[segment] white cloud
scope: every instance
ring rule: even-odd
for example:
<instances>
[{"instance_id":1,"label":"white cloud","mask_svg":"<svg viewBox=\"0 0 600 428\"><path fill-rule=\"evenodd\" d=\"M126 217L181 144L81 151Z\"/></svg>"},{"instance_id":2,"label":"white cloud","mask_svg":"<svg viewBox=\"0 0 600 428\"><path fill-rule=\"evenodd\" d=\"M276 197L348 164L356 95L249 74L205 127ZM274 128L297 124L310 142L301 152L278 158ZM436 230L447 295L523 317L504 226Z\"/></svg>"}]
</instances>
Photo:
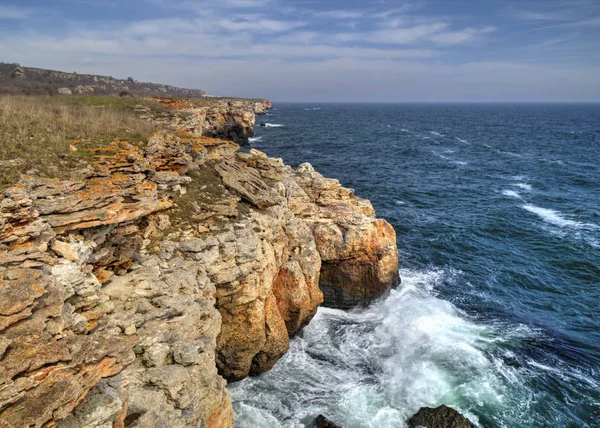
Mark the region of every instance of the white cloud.
<instances>
[{"instance_id":1,"label":"white cloud","mask_svg":"<svg viewBox=\"0 0 600 428\"><path fill-rule=\"evenodd\" d=\"M350 20L355 19L364 18L368 16L368 12L364 11L350 10L333 10L329 11L320 12L316 13L315 16L335 19L340 20Z\"/></svg>"},{"instance_id":2,"label":"white cloud","mask_svg":"<svg viewBox=\"0 0 600 428\"><path fill-rule=\"evenodd\" d=\"M496 31L496 27L489 26L488 27L478 28L468 28L458 31L445 32L432 35L430 38L430 40L438 44L443 45L454 45L464 43L470 40L479 35L490 33Z\"/></svg>"},{"instance_id":3,"label":"white cloud","mask_svg":"<svg viewBox=\"0 0 600 428\"><path fill-rule=\"evenodd\" d=\"M247 20L248 19L240 20L221 20L217 23L225 28L232 31L243 31L266 32L275 32L273 33L289 31L299 27L305 26L306 22L296 21L287 21L267 19Z\"/></svg>"},{"instance_id":4,"label":"white cloud","mask_svg":"<svg viewBox=\"0 0 600 428\"><path fill-rule=\"evenodd\" d=\"M557 12L535 11L517 11L516 16L520 19L526 20L553 21L559 21L566 20L565 14Z\"/></svg>"},{"instance_id":5,"label":"white cloud","mask_svg":"<svg viewBox=\"0 0 600 428\"><path fill-rule=\"evenodd\" d=\"M440 32L448 27L448 24L439 22L431 24L420 25L409 27L393 29L379 30L367 35L365 39L371 42L390 44L409 44L418 42L428 38L435 34Z\"/></svg>"}]
</instances>

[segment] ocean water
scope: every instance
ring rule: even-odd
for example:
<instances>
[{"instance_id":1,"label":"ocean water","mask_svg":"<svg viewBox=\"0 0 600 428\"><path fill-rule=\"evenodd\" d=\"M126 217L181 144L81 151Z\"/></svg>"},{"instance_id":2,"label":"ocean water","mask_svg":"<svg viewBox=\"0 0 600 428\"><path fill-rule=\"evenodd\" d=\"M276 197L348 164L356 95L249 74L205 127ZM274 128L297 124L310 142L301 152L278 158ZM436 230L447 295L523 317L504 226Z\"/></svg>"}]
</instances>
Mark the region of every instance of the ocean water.
<instances>
[{"instance_id":1,"label":"ocean water","mask_svg":"<svg viewBox=\"0 0 600 428\"><path fill-rule=\"evenodd\" d=\"M399 427L422 406L451 405L484 427L600 427L600 105L393 105L277 104L264 120L268 127L258 127L252 146L295 166L305 161L372 202L379 216L387 219L397 230L402 284L389 296L365 309L347 312L322 308L308 327L290 342L290 350L270 372L231 385L238 427L305 427L320 413L345 427Z\"/></svg>"}]
</instances>

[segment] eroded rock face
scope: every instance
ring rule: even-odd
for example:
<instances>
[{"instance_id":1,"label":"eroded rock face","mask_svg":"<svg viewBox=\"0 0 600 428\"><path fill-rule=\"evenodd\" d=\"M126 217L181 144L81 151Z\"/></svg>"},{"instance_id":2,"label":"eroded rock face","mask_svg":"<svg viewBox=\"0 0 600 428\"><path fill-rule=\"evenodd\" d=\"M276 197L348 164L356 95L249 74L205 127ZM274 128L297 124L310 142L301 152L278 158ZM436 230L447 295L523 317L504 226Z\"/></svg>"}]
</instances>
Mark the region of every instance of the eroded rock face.
<instances>
[{"instance_id":1,"label":"eroded rock face","mask_svg":"<svg viewBox=\"0 0 600 428\"><path fill-rule=\"evenodd\" d=\"M272 105L270 101L266 100L260 100L258 101L254 101L253 104L253 109L255 114L258 115L264 115L268 112L266 111L272 108Z\"/></svg>"},{"instance_id":2,"label":"eroded rock face","mask_svg":"<svg viewBox=\"0 0 600 428\"><path fill-rule=\"evenodd\" d=\"M190 100L156 98L157 101L179 112L165 121L165 125L171 125L180 130L192 135L227 139L243 145L248 143L248 138L254 136L255 115L266 114L266 110L271 107L270 102L239 99L209 98ZM183 111L184 115L178 114Z\"/></svg>"},{"instance_id":3,"label":"eroded rock face","mask_svg":"<svg viewBox=\"0 0 600 428\"><path fill-rule=\"evenodd\" d=\"M0 426L31 426L148 427L232 427L234 418L226 382L269 370L288 349L289 339L311 320L321 302L340 308L365 303L384 294L397 281L397 254L394 231L385 221L376 219L372 206L335 181L322 177L306 163L295 170L260 152L236 153L236 144L216 139L155 133L144 150L120 140L99 152L84 181L62 181L23 176L21 186L5 190L0 198Z\"/></svg>"},{"instance_id":4,"label":"eroded rock face","mask_svg":"<svg viewBox=\"0 0 600 428\"><path fill-rule=\"evenodd\" d=\"M306 220L313 232L322 263L320 287L325 297L324 306L345 309L367 304L384 295L399 283L398 266L398 253L396 245L396 235L392 226L384 220L375 218L375 213L369 201L356 197L351 189L343 188L337 180L325 178L314 170L309 164L303 164L298 167L294 178L314 205L309 208L310 215ZM301 205L298 210L306 210L305 206Z\"/></svg>"}]
</instances>

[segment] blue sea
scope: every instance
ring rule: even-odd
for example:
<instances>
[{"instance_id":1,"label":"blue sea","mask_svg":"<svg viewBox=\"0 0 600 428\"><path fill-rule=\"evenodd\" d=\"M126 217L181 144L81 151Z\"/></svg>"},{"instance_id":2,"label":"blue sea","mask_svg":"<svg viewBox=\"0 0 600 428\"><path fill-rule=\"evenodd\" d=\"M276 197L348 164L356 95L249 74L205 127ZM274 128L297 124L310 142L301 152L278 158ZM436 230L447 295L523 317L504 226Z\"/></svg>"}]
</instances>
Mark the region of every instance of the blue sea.
<instances>
[{"instance_id":1,"label":"blue sea","mask_svg":"<svg viewBox=\"0 0 600 428\"><path fill-rule=\"evenodd\" d=\"M452 405L482 427L600 427L600 105L572 104L396 104L276 104L252 139L251 146L294 166L307 161L325 176L337 178L360 196L371 200L379 216L388 220L397 230L402 284L387 297L365 309L346 312L321 307L312 323L290 342L290 350L270 372L231 385L238 427L308 427L320 412L343 427L399 427L422 406Z\"/></svg>"}]
</instances>

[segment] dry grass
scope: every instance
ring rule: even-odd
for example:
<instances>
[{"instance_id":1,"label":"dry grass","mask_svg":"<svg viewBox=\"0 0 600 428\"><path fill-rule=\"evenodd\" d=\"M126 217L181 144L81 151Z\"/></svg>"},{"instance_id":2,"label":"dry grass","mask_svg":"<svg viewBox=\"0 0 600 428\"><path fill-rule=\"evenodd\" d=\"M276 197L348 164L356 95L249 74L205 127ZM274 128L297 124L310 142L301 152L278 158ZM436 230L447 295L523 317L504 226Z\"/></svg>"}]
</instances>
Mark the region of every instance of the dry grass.
<instances>
[{"instance_id":1,"label":"dry grass","mask_svg":"<svg viewBox=\"0 0 600 428\"><path fill-rule=\"evenodd\" d=\"M97 147L105 145L117 137L124 138L133 143L144 143L147 136L159 126L140 119L134 108L138 104L143 104L157 110L165 109L158 103L130 97L103 96L71 97L7 95L0 97L0 189L16 183L20 174L30 170L35 170L37 174L52 177L68 178L90 157L85 147ZM73 140L82 141L77 151L69 150Z\"/></svg>"}]
</instances>

